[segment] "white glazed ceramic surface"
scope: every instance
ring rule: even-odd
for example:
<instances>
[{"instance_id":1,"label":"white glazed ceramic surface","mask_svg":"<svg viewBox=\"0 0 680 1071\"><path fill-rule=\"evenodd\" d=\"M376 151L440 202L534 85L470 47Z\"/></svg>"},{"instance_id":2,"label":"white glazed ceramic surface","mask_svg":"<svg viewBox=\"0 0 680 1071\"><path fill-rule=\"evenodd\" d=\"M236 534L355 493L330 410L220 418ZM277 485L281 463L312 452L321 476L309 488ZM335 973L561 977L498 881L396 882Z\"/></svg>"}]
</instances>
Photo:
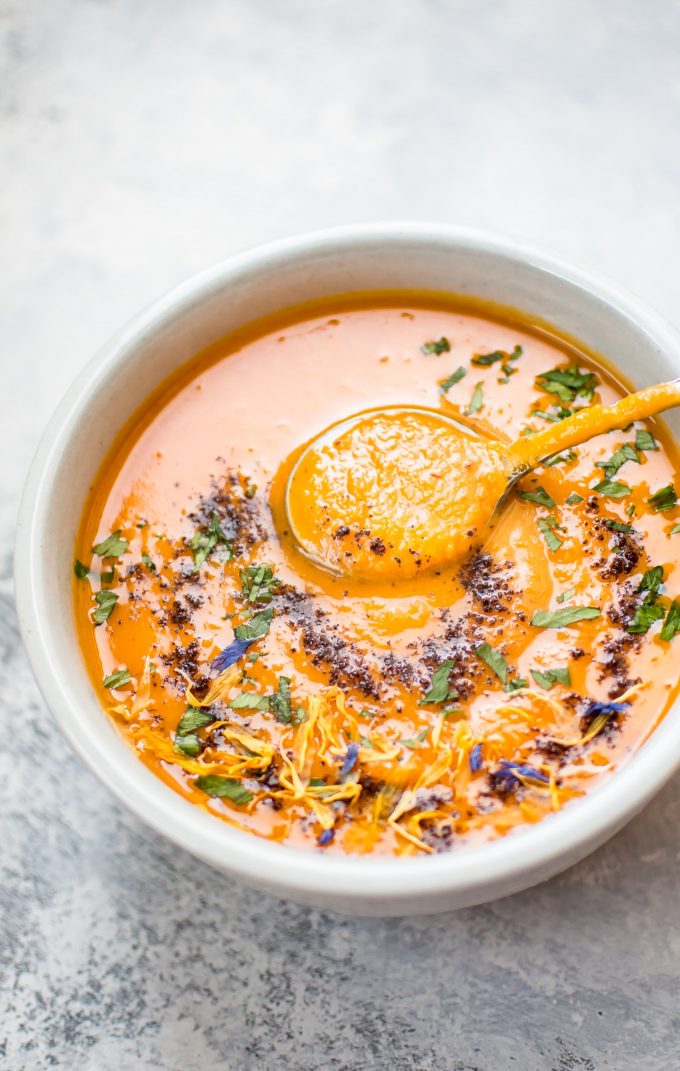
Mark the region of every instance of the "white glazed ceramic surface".
<instances>
[{"instance_id":1,"label":"white glazed ceramic surface","mask_svg":"<svg viewBox=\"0 0 680 1071\"><path fill-rule=\"evenodd\" d=\"M28 477L19 517L16 553L16 596L23 637L41 692L75 750L109 788L150 827L220 870L262 888L298 901L356 914L399 915L434 912L483 902L518 891L546 879L586 856L641 809L680 764L680 713L677 704L637 755L616 775L554 816L493 842L432 857L398 859L344 858L277 845L237 830L181 798L155 777L139 760L99 704L89 681L75 636L71 591L74 538L87 493L116 432L158 383L209 343L254 319L304 300L342 292L381 288L415 288L467 293L518 307L548 321L610 358L638 387L680 374L680 336L652 311L625 292L551 256L502 237L455 227L417 224L386 224L345 228L282 241L227 260L176 288L135 319L95 357L61 402L43 438ZM670 426L680 433L680 421L671 415Z\"/></svg>"}]
</instances>

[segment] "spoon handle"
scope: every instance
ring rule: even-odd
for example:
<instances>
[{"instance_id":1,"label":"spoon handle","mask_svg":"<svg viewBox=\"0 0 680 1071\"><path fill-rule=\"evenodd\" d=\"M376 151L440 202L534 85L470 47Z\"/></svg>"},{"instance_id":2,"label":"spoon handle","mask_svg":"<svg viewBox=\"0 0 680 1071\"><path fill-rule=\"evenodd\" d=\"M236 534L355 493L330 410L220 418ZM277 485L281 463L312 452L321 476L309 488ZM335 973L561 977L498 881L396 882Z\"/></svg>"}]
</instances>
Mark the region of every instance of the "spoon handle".
<instances>
[{"instance_id":1,"label":"spoon handle","mask_svg":"<svg viewBox=\"0 0 680 1071\"><path fill-rule=\"evenodd\" d=\"M680 377L669 382L652 386L625 397L611 406L598 405L590 406L531 436L524 436L509 446L507 451L511 472L515 475L534 468L543 461L571 447L579 445L602 433L623 428L635 420L642 420L669 408L680 405Z\"/></svg>"}]
</instances>

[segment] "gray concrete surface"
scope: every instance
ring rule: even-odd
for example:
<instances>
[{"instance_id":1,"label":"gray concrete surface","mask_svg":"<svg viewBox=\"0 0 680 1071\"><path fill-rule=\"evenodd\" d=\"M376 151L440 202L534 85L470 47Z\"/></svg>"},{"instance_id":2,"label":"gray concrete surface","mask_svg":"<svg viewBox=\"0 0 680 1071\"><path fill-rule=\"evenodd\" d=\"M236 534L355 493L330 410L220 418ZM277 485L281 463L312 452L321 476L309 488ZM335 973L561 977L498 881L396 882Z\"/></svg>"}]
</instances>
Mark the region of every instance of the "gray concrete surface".
<instances>
[{"instance_id":1,"label":"gray concrete surface","mask_svg":"<svg viewBox=\"0 0 680 1071\"><path fill-rule=\"evenodd\" d=\"M407 217L456 221L502 229L546 245L619 279L677 321L680 274L680 5L672 0L372 0L41 0L2 0L1 159L0 676L0 1065L8 1071L251 1071L325 1069L417 1071L634 1071L678 1068L680 779L667 787L639 818L594 857L543 887L489 906L432 919L354 921L287 905L231 883L155 838L120 807L70 753L39 698L20 645L12 602L11 545L18 495L38 436L62 390L114 328L165 288L232 251L293 231L347 221Z\"/></svg>"}]
</instances>

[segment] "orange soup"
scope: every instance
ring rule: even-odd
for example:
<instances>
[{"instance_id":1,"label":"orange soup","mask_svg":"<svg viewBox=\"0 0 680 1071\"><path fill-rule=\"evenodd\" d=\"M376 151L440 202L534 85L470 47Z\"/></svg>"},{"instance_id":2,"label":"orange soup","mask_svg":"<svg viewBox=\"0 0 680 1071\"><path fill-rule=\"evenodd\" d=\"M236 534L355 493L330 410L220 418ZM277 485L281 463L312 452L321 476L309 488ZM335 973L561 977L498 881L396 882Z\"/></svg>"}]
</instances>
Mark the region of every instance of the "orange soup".
<instances>
[{"instance_id":1,"label":"orange soup","mask_svg":"<svg viewBox=\"0 0 680 1071\"><path fill-rule=\"evenodd\" d=\"M441 531L447 495L417 503L413 546L388 546L343 510L344 497L320 467L309 481L308 515L329 510L326 554L354 556L362 568L324 569L296 546L284 510L287 482L305 444L336 423L384 407L406 406L422 414L455 416L501 444L532 435L581 409L622 398L629 387L600 357L519 313L439 295L397 293L339 297L261 322L204 350L145 404L115 443L89 497L77 539L74 585L75 615L83 655L100 700L143 762L172 789L226 822L272 840L327 852L424 855L494 838L547 817L612 774L647 739L678 693L676 633L680 632L680 527L678 453L662 423L640 420L557 456L518 482L482 543L471 529L468 551L454 564L428 562L431 529ZM398 465L414 445L386 423L378 427L380 448L352 487L354 507L368 496L386 524L410 487ZM484 494L472 449L461 464L461 487L472 504ZM432 433L434 470L439 439Z\"/></svg>"}]
</instances>

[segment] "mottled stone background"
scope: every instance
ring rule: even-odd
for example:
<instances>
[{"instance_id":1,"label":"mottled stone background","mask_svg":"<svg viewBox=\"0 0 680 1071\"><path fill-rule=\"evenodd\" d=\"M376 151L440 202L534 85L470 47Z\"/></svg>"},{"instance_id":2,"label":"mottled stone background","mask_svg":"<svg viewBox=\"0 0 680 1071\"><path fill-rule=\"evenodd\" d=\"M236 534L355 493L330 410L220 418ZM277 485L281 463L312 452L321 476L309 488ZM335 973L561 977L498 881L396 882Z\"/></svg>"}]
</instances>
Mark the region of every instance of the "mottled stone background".
<instances>
[{"instance_id":1,"label":"mottled stone background","mask_svg":"<svg viewBox=\"0 0 680 1071\"><path fill-rule=\"evenodd\" d=\"M39 698L18 638L12 599L11 549L18 494L39 434L64 387L114 329L160 292L216 259L265 239L338 222L406 217L489 225L546 245L617 278L677 320L680 274L680 5L671 0L207 0L0 0L2 47L1 215L0 622L0 908L0 1065L8 1071L251 1071L326 1069L415 1071L672 1070L678 1066L680 780L665 789L638 819L594 857L543 887L485 907L429 919L357 921L292 906L239 887L158 840L122 809L72 756Z\"/></svg>"}]
</instances>

